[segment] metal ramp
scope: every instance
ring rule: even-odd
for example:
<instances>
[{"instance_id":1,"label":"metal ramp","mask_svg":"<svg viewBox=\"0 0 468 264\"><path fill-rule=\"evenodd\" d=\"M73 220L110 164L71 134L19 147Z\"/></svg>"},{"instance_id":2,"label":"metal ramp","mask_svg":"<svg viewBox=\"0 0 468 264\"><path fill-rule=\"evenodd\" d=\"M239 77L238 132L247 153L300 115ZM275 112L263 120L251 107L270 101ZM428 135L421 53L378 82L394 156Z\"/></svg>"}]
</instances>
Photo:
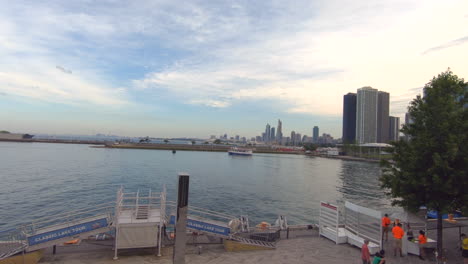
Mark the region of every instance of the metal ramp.
<instances>
[{"instance_id":1,"label":"metal ramp","mask_svg":"<svg viewBox=\"0 0 468 264\"><path fill-rule=\"evenodd\" d=\"M113 203L99 204L90 209L85 209L77 210L36 219L34 222L20 227L8 230L0 233L0 260L24 251L32 251L60 244L76 238L86 237L109 231L112 224L112 217Z\"/></svg>"},{"instance_id":2,"label":"metal ramp","mask_svg":"<svg viewBox=\"0 0 468 264\"><path fill-rule=\"evenodd\" d=\"M240 226L239 231L244 232L249 232L248 220L246 216L237 217L190 205L188 208L189 212L187 219L187 230L203 233L210 236L232 240L244 244L270 248L276 248L276 243L255 239L243 237L233 230L229 224L233 219L237 221ZM175 215L173 212L170 217L169 224L175 224ZM167 202L172 205L173 202Z\"/></svg>"},{"instance_id":3,"label":"metal ramp","mask_svg":"<svg viewBox=\"0 0 468 264\"><path fill-rule=\"evenodd\" d=\"M16 254L22 252L27 246L27 245L23 239L20 232L19 232L15 229L11 229L0 233L0 260Z\"/></svg>"}]
</instances>

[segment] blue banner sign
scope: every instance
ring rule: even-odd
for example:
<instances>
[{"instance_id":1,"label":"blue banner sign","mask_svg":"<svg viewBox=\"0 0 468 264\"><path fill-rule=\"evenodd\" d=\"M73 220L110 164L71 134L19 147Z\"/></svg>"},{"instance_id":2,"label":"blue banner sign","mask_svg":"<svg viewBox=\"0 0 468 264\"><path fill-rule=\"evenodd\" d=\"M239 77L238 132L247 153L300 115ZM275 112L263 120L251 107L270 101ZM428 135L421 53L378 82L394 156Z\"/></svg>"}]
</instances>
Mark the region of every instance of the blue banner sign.
<instances>
[{"instance_id":1,"label":"blue banner sign","mask_svg":"<svg viewBox=\"0 0 468 264\"><path fill-rule=\"evenodd\" d=\"M35 245L55 240L71 236L101 228L108 226L107 218L98 219L93 221L87 222L72 226L51 231L44 233L38 234L28 237L28 242L29 246Z\"/></svg>"},{"instance_id":2,"label":"blue banner sign","mask_svg":"<svg viewBox=\"0 0 468 264\"><path fill-rule=\"evenodd\" d=\"M195 220L191 219L187 219L187 226L188 228L217 234L221 235L228 236L231 230L227 227L225 227L205 222ZM175 225L175 216L171 214L170 223L171 224Z\"/></svg>"}]
</instances>

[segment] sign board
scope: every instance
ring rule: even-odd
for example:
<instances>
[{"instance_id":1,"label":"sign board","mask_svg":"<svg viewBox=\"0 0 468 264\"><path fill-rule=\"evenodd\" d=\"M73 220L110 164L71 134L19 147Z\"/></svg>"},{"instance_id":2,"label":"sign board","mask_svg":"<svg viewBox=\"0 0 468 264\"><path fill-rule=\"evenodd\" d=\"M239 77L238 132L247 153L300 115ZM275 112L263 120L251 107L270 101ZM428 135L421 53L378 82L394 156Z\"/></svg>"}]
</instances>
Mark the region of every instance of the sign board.
<instances>
[{"instance_id":1,"label":"sign board","mask_svg":"<svg viewBox=\"0 0 468 264\"><path fill-rule=\"evenodd\" d=\"M75 225L62 228L55 230L33 235L28 237L28 245L31 246L51 241L59 239L76 235L81 233L88 232L93 230L102 228L108 226L107 218L102 218L91 221Z\"/></svg>"},{"instance_id":2,"label":"sign board","mask_svg":"<svg viewBox=\"0 0 468 264\"><path fill-rule=\"evenodd\" d=\"M230 228L217 225L211 223L203 222L198 220L194 220L189 218L188 220L187 218L187 228L203 231L220 235L229 236L230 230ZM175 224L175 216L171 214L170 223L171 224Z\"/></svg>"}]
</instances>

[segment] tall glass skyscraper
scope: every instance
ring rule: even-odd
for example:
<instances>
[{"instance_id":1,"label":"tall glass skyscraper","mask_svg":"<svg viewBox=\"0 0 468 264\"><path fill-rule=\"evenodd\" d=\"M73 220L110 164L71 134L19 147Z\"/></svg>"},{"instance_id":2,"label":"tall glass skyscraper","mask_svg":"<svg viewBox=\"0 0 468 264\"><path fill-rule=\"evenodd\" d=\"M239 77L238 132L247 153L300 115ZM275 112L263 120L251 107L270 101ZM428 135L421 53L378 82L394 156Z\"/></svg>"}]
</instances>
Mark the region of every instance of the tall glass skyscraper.
<instances>
[{"instance_id":1,"label":"tall glass skyscraper","mask_svg":"<svg viewBox=\"0 0 468 264\"><path fill-rule=\"evenodd\" d=\"M378 109L377 113L378 117L377 122L377 142L380 143L388 143L389 141L389 106L389 93L381 91L379 91L378 94Z\"/></svg>"},{"instance_id":2,"label":"tall glass skyscraper","mask_svg":"<svg viewBox=\"0 0 468 264\"><path fill-rule=\"evenodd\" d=\"M343 120L342 139L343 143L354 143L356 139L356 93L349 93L343 96Z\"/></svg>"},{"instance_id":3,"label":"tall glass skyscraper","mask_svg":"<svg viewBox=\"0 0 468 264\"><path fill-rule=\"evenodd\" d=\"M318 126L314 126L313 129L313 143L318 143L319 135L319 128Z\"/></svg>"},{"instance_id":4,"label":"tall glass skyscraper","mask_svg":"<svg viewBox=\"0 0 468 264\"><path fill-rule=\"evenodd\" d=\"M276 141L279 143L277 144L281 144L283 135L282 132L282 123L280 119L278 119L278 123L276 135Z\"/></svg>"}]
</instances>

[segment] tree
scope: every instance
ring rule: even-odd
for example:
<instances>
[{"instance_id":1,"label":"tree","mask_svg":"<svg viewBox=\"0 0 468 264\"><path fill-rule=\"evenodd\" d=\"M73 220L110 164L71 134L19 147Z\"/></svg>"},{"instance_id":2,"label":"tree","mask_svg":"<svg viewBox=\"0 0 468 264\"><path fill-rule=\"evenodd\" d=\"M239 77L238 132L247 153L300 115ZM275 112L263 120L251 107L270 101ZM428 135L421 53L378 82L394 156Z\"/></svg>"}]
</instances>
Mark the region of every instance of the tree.
<instances>
[{"instance_id":1,"label":"tree","mask_svg":"<svg viewBox=\"0 0 468 264\"><path fill-rule=\"evenodd\" d=\"M212 143L217 144L221 144L222 143L220 139L217 139Z\"/></svg>"},{"instance_id":2,"label":"tree","mask_svg":"<svg viewBox=\"0 0 468 264\"><path fill-rule=\"evenodd\" d=\"M193 140L191 141L192 145L195 145L197 143L195 142L197 141Z\"/></svg>"},{"instance_id":3,"label":"tree","mask_svg":"<svg viewBox=\"0 0 468 264\"><path fill-rule=\"evenodd\" d=\"M386 189L392 200L392 204L401 206L411 211L417 211L422 205L437 211L437 252L442 256L443 241L442 224L442 214L452 212L456 209L461 209L468 214L468 173L467 169L468 159L467 141L468 133L468 84L448 70L431 80L424 88L424 97L418 95L410 104L408 109L412 122L403 126L402 131L410 140L393 142L392 157L391 161L382 161L383 169L381 180L381 187Z\"/></svg>"},{"instance_id":4,"label":"tree","mask_svg":"<svg viewBox=\"0 0 468 264\"><path fill-rule=\"evenodd\" d=\"M163 140L166 144L170 141L168 139L165 139Z\"/></svg>"}]
</instances>

